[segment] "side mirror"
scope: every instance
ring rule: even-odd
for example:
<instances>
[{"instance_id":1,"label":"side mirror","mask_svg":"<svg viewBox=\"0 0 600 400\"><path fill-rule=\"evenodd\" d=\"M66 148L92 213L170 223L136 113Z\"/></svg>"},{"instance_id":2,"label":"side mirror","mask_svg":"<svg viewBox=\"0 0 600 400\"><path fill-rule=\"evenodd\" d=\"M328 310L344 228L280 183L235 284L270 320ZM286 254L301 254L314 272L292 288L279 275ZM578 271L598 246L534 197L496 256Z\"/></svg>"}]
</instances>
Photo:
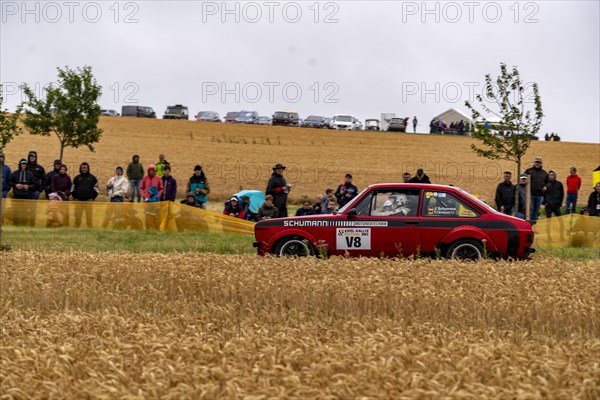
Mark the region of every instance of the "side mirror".
<instances>
[{"instance_id":1,"label":"side mirror","mask_svg":"<svg viewBox=\"0 0 600 400\"><path fill-rule=\"evenodd\" d=\"M349 210L346 215L349 220L356 218L357 214L357 210L354 208L353 208Z\"/></svg>"}]
</instances>

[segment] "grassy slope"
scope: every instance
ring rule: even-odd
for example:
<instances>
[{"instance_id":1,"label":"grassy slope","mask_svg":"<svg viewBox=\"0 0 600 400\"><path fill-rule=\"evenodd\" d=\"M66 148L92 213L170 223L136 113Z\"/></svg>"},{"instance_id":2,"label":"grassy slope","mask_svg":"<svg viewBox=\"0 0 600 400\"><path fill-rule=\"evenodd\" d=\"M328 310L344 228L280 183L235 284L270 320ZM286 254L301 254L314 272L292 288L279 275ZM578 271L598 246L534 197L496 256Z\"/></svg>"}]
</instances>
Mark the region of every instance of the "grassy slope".
<instances>
[{"instance_id":1,"label":"grassy slope","mask_svg":"<svg viewBox=\"0 0 600 400\"><path fill-rule=\"evenodd\" d=\"M503 170L514 169L510 163L479 158L469 149L474 140L466 137L450 137L423 135L362 132L343 132L299 128L202 123L191 121L171 121L105 117L100 121L104 134L94 154L85 149L67 149L64 157L72 175L76 174L79 163L84 160L90 162L93 171L103 183L111 176L116 165L126 166L133 154L139 154L143 163L157 162L159 153L165 153L174 168L173 173L182 186L191 174L194 165L199 163L205 166L212 188L210 200L220 202L231 194L243 188L264 190L273 165L279 161L288 165L287 178L294 186L290 198L296 202L305 196L313 198L322 193L326 187L334 187L342 182L345 172L352 172L359 187L378 182L398 182L405 170L412 172L418 167L424 167L433 182L458 185L490 202ZM600 145L562 142L534 142L525 160L526 167L536 154L543 156L545 169L556 169L560 180L564 180L571 165L576 165L583 180L581 197L586 199L591 191L591 172L598 166ZM42 165L47 166L60 154L55 137L39 137L24 135L15 139L6 149L8 163L12 166L31 149L37 149ZM183 197L184 190L181 186L178 194Z\"/></svg>"}]
</instances>

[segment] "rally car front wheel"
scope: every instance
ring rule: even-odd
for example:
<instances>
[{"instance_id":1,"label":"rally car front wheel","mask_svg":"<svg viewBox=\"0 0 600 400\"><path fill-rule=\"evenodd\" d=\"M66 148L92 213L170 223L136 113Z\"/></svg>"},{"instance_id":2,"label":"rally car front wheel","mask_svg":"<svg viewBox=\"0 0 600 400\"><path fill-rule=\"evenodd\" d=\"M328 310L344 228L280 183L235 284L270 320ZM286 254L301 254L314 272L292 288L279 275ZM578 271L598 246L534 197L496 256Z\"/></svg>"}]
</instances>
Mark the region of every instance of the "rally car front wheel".
<instances>
[{"instance_id":1,"label":"rally car front wheel","mask_svg":"<svg viewBox=\"0 0 600 400\"><path fill-rule=\"evenodd\" d=\"M289 237L281 240L278 244L274 252L277 256L294 256L299 257L314 256L315 252L313 246L307 239L299 237Z\"/></svg>"},{"instance_id":2,"label":"rally car front wheel","mask_svg":"<svg viewBox=\"0 0 600 400\"><path fill-rule=\"evenodd\" d=\"M464 260L470 260L475 261L479 260L483 258L483 247L481 243L475 240L469 239L463 239L455 242L449 247L446 254L447 258L451 259Z\"/></svg>"}]
</instances>

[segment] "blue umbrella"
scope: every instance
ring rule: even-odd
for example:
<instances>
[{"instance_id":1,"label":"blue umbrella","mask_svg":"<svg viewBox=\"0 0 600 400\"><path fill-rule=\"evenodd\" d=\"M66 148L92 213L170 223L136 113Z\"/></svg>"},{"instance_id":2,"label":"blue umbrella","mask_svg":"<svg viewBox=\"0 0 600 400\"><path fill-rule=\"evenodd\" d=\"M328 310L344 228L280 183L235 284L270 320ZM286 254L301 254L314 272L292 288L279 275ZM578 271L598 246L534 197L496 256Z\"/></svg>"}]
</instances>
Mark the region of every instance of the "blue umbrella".
<instances>
[{"instance_id":1,"label":"blue umbrella","mask_svg":"<svg viewBox=\"0 0 600 400\"><path fill-rule=\"evenodd\" d=\"M263 192L258 190L243 190L233 195L239 198L244 197L244 196L248 197L250 201L249 210L254 213L257 213L259 209L265 201L265 196Z\"/></svg>"}]
</instances>

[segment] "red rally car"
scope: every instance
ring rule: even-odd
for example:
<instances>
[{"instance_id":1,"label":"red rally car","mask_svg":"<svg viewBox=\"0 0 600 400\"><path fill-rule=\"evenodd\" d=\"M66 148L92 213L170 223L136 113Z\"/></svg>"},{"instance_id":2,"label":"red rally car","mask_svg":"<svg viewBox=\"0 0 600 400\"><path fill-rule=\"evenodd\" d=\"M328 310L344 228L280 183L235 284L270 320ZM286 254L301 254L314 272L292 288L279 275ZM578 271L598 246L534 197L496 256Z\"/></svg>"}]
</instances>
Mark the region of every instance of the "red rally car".
<instances>
[{"instance_id":1,"label":"red rally car","mask_svg":"<svg viewBox=\"0 0 600 400\"><path fill-rule=\"evenodd\" d=\"M385 256L392 257L417 255L428 256L441 256L454 259L480 259L486 254L498 258L525 259L536 250L532 247L534 236L533 230L528 222L498 212L460 188L444 185L391 183L371 185L333 215L322 215L262 220L255 225L255 245L259 255L271 254L296 256L317 255Z\"/></svg>"}]
</instances>

